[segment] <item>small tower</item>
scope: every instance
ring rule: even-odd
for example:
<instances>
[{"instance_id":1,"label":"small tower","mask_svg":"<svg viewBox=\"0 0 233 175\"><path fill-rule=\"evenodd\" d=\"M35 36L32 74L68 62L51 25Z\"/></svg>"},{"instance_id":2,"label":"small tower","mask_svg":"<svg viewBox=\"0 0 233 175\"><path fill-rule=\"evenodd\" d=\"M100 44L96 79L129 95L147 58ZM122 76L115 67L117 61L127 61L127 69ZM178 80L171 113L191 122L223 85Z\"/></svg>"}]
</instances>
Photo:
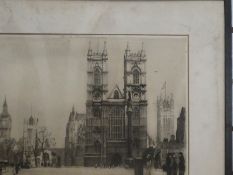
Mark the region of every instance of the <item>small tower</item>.
<instances>
[{"instance_id":1,"label":"small tower","mask_svg":"<svg viewBox=\"0 0 233 175\"><path fill-rule=\"evenodd\" d=\"M38 140L37 139L37 134L38 118L33 117L32 112L32 107L31 109L31 113L29 117L30 118L25 119L24 122L24 129L23 134L24 146L23 144L24 149L23 156L23 160L24 162L28 161L30 162L32 166L34 166L38 165L39 162L36 162L35 158L34 160L34 150Z\"/></svg>"},{"instance_id":2,"label":"small tower","mask_svg":"<svg viewBox=\"0 0 233 175\"><path fill-rule=\"evenodd\" d=\"M88 81L87 84L87 90L86 113L86 141L85 139L86 145L86 155L92 155L92 157L88 156L85 157L86 162L92 161L89 159L95 159L95 164L100 161L103 162L105 158L106 147L102 144L104 141L106 129L103 121L102 120L104 116L103 107L104 102L107 98L108 86L107 77L108 73L107 68L108 56L106 42L104 42L103 48L100 52L99 49L93 51L89 42L89 48L87 54L87 63L88 67L87 76ZM100 123L96 126L95 123Z\"/></svg>"},{"instance_id":3,"label":"small tower","mask_svg":"<svg viewBox=\"0 0 233 175\"><path fill-rule=\"evenodd\" d=\"M3 113L8 114L8 107L6 98L5 96L3 107Z\"/></svg>"},{"instance_id":4,"label":"small tower","mask_svg":"<svg viewBox=\"0 0 233 175\"><path fill-rule=\"evenodd\" d=\"M128 42L124 54L124 97L126 102L130 98L132 102L132 122L130 127L129 122L126 130L133 133L129 134L132 138L132 156L138 156L142 155L143 150L147 147L147 110L146 87L146 56L144 48L143 43L141 49L135 52L131 51Z\"/></svg>"},{"instance_id":5,"label":"small tower","mask_svg":"<svg viewBox=\"0 0 233 175\"><path fill-rule=\"evenodd\" d=\"M91 47L91 45L89 42L89 46L87 54L88 68L87 75L88 80L87 87L87 100L90 101L95 101L97 102L102 100L105 99L106 95L108 91L107 86L107 65L108 57L106 45L106 42L104 42L103 50L102 51L96 50L98 51L93 51Z\"/></svg>"},{"instance_id":6,"label":"small tower","mask_svg":"<svg viewBox=\"0 0 233 175\"><path fill-rule=\"evenodd\" d=\"M6 97L5 98L3 104L3 109L1 114L0 115L0 140L5 139L10 139L11 135L11 124L12 126L11 116L8 111L8 107Z\"/></svg>"},{"instance_id":7,"label":"small tower","mask_svg":"<svg viewBox=\"0 0 233 175\"><path fill-rule=\"evenodd\" d=\"M174 126L174 101L173 94L167 95L166 92L166 82L165 82L161 90L164 91L158 98L157 96L157 141L158 143L164 141L162 140L167 139L169 140L172 135L175 135Z\"/></svg>"},{"instance_id":8,"label":"small tower","mask_svg":"<svg viewBox=\"0 0 233 175\"><path fill-rule=\"evenodd\" d=\"M126 99L127 97L125 96L129 93L126 92L130 92L132 96L132 101L138 101L136 102L142 101L146 101L146 60L145 58L146 56L144 48L143 43L141 49L137 52L132 52L129 47L129 45L127 42L127 46L125 50L124 57L124 94Z\"/></svg>"}]
</instances>

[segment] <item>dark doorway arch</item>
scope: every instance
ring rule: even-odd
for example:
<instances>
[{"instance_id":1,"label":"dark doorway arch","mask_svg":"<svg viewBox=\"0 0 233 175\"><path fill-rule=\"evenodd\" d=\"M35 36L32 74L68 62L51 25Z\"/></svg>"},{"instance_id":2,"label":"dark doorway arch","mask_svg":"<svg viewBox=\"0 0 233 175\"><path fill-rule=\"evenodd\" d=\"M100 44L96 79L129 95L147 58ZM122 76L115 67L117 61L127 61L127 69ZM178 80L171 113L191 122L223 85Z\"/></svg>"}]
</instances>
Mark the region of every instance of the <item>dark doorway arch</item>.
<instances>
[{"instance_id":1,"label":"dark doorway arch","mask_svg":"<svg viewBox=\"0 0 233 175\"><path fill-rule=\"evenodd\" d=\"M111 166L118 166L122 164L122 156L118 153L114 153L111 157Z\"/></svg>"}]
</instances>

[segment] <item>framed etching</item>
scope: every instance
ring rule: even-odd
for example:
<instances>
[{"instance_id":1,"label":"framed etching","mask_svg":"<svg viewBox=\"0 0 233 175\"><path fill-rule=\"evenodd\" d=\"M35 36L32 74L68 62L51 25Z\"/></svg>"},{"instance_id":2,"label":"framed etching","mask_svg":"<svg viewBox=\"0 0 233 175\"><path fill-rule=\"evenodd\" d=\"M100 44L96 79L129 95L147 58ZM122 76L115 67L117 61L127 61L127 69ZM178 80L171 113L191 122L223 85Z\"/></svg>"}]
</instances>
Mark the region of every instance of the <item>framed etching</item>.
<instances>
[{"instance_id":1,"label":"framed etching","mask_svg":"<svg viewBox=\"0 0 233 175\"><path fill-rule=\"evenodd\" d=\"M0 25L0 98L2 98L2 111L0 117L0 169L1 173L38 174L103 174L154 175L231 174L231 112L231 98L224 98L232 94L228 81L231 77L231 36L229 32L230 19L228 1L104 1L24 1L20 3L3 1L0 10L1 14L9 14L11 18L4 16L0 17L4 25Z\"/></svg>"}]
</instances>

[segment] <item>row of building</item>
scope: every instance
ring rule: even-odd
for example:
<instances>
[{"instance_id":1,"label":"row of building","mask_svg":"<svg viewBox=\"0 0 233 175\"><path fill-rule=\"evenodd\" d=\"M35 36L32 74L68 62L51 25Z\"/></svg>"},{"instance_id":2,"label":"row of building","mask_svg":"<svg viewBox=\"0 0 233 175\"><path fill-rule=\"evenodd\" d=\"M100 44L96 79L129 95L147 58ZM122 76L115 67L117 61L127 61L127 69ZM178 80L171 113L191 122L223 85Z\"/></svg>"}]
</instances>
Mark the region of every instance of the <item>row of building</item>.
<instances>
[{"instance_id":1,"label":"row of building","mask_svg":"<svg viewBox=\"0 0 233 175\"><path fill-rule=\"evenodd\" d=\"M50 166L57 165L58 152L59 153L61 154L59 155L63 160L64 155L63 157L64 152L60 150L54 149L49 149L44 151L44 156L45 154L46 160L42 162L43 157L42 153L38 152L36 158L35 155L36 144L37 139L38 123L38 119L32 116L32 115L28 118L24 120L23 127L23 137L21 138L16 142L16 140L11 137L12 125L12 119L10 114L9 114L7 102L6 98L5 98L2 111L0 115L0 143L1 149L2 147L11 146L9 141L12 141L13 145L17 143L17 146L15 146L11 149L15 149L17 148L22 150L17 150L20 153L20 154L17 161L21 163L30 167L41 166ZM9 160L11 155L9 155L6 150L1 150L0 156L0 160L1 160L16 161L14 160ZM9 150L8 152L12 152L16 150Z\"/></svg>"}]
</instances>

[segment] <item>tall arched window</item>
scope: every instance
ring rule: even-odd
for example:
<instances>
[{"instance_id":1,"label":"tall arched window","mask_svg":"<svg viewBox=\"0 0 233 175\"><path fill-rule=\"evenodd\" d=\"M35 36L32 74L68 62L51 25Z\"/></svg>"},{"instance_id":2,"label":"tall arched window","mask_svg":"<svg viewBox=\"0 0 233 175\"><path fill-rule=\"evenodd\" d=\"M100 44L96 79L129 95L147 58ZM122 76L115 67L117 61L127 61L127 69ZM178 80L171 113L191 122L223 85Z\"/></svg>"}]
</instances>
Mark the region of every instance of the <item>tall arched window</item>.
<instances>
[{"instance_id":1,"label":"tall arched window","mask_svg":"<svg viewBox=\"0 0 233 175\"><path fill-rule=\"evenodd\" d=\"M109 116L110 118L110 138L113 139L119 139L123 138L124 130L124 110L122 110L122 107L120 107L116 106L112 108Z\"/></svg>"},{"instance_id":2,"label":"tall arched window","mask_svg":"<svg viewBox=\"0 0 233 175\"><path fill-rule=\"evenodd\" d=\"M139 73L140 75L139 70L135 69L134 71L133 69L133 84L139 84Z\"/></svg>"},{"instance_id":3,"label":"tall arched window","mask_svg":"<svg viewBox=\"0 0 233 175\"><path fill-rule=\"evenodd\" d=\"M100 85L101 83L101 72L97 67L94 72L94 84L96 85Z\"/></svg>"}]
</instances>

